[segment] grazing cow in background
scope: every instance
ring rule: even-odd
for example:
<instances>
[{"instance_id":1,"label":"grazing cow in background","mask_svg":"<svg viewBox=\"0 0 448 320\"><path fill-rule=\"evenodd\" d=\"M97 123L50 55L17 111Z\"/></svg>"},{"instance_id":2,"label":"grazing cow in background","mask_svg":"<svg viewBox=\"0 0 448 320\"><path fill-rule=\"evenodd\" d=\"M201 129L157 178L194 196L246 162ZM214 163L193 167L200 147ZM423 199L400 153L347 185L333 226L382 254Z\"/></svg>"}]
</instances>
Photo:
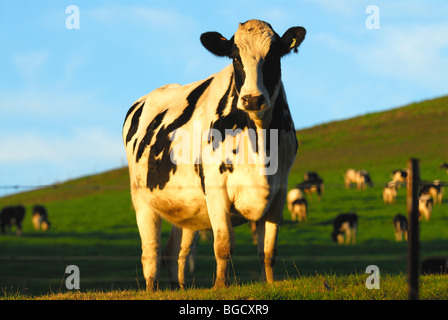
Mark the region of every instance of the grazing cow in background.
<instances>
[{"instance_id":1,"label":"grazing cow in background","mask_svg":"<svg viewBox=\"0 0 448 320\"><path fill-rule=\"evenodd\" d=\"M448 163L446 162L445 162L441 164L439 168L442 169L447 170L447 175L448 173Z\"/></svg>"},{"instance_id":2,"label":"grazing cow in background","mask_svg":"<svg viewBox=\"0 0 448 320\"><path fill-rule=\"evenodd\" d=\"M395 182L391 181L384 187L383 192L383 200L385 203L386 204L395 204L396 202L397 190L397 186Z\"/></svg>"},{"instance_id":3,"label":"grazing cow in background","mask_svg":"<svg viewBox=\"0 0 448 320\"><path fill-rule=\"evenodd\" d=\"M2 234L6 234L6 229L10 229L14 224L16 227L16 235L19 236L22 234L22 224L25 214L26 210L23 205L17 205L15 206L8 206L3 208L0 213L0 220L1 230Z\"/></svg>"},{"instance_id":4,"label":"grazing cow in background","mask_svg":"<svg viewBox=\"0 0 448 320\"><path fill-rule=\"evenodd\" d=\"M297 199L292 203L291 220L294 221L302 222L307 220L307 200L304 198L300 199Z\"/></svg>"},{"instance_id":5,"label":"grazing cow in background","mask_svg":"<svg viewBox=\"0 0 448 320\"><path fill-rule=\"evenodd\" d=\"M304 181L296 185L296 188L301 190L307 194L309 194L315 192L317 193L319 200L321 196L322 195L324 186L323 181L323 179L315 172L305 172L304 177Z\"/></svg>"},{"instance_id":6,"label":"grazing cow in background","mask_svg":"<svg viewBox=\"0 0 448 320\"><path fill-rule=\"evenodd\" d=\"M333 231L331 235L333 241L343 245L344 241L345 236L345 244L356 244L356 239L358 223L358 217L356 213L342 213L335 218L333 222Z\"/></svg>"},{"instance_id":7,"label":"grazing cow in background","mask_svg":"<svg viewBox=\"0 0 448 320\"><path fill-rule=\"evenodd\" d=\"M304 180L309 182L313 184L319 189L318 192L319 194L323 193L324 185L324 181L322 177L316 172L313 172L309 171L304 173Z\"/></svg>"},{"instance_id":8,"label":"grazing cow in background","mask_svg":"<svg viewBox=\"0 0 448 320\"><path fill-rule=\"evenodd\" d=\"M358 171L353 169L347 169L345 172L345 186L347 189L350 188L351 183L355 183L357 185L357 189L360 190L360 189L364 189L368 186L372 187L373 185L372 181L369 174L366 170L363 169Z\"/></svg>"},{"instance_id":9,"label":"grazing cow in background","mask_svg":"<svg viewBox=\"0 0 448 320\"><path fill-rule=\"evenodd\" d=\"M292 211L292 204L295 200L304 198L303 191L297 188L292 188L287 194L287 207L290 212Z\"/></svg>"},{"instance_id":10,"label":"grazing cow in background","mask_svg":"<svg viewBox=\"0 0 448 320\"><path fill-rule=\"evenodd\" d=\"M400 188L400 186L406 184L407 181L408 171L407 169L397 169L392 172L392 182L395 182L397 188Z\"/></svg>"},{"instance_id":11,"label":"grazing cow in background","mask_svg":"<svg viewBox=\"0 0 448 320\"><path fill-rule=\"evenodd\" d=\"M48 219L48 213L45 207L41 205L36 205L33 207L32 214L32 218L33 226L35 230L40 230L45 231L49 230L49 229L51 225L49 220Z\"/></svg>"},{"instance_id":12,"label":"grazing cow in background","mask_svg":"<svg viewBox=\"0 0 448 320\"><path fill-rule=\"evenodd\" d=\"M201 35L201 41L206 49L218 56L231 58L233 63L206 79L185 85L173 84L164 86L137 100L128 112L123 127L123 137L129 166L131 192L142 244L142 263L147 290L154 290L157 285L161 255L161 218L171 221L173 226L164 255L170 281L173 286L184 287L185 262L190 252L196 230L213 229L215 258L217 262L215 287L228 286L228 267L235 241L233 227L248 221L258 221L258 253L262 267L262 279L273 283L273 268L275 261L278 230L286 200L288 175L296 154L298 146L294 124L292 120L281 78L281 58L298 47L304 38L306 31L301 27L291 27L280 37L268 23L257 20L250 20L241 24L235 34L229 40L217 32L208 32Z\"/></svg>"},{"instance_id":13,"label":"grazing cow in background","mask_svg":"<svg viewBox=\"0 0 448 320\"><path fill-rule=\"evenodd\" d=\"M291 214L291 220L293 221L297 221L301 222L306 220L307 218L307 202L305 198L303 197L303 193L301 189L294 188L289 191L287 195L287 207L289 211Z\"/></svg>"},{"instance_id":14,"label":"grazing cow in background","mask_svg":"<svg viewBox=\"0 0 448 320\"><path fill-rule=\"evenodd\" d=\"M435 257L433 258L427 258L422 261L422 273L425 274L446 274L448 271L448 259L445 257L441 257L437 258Z\"/></svg>"},{"instance_id":15,"label":"grazing cow in background","mask_svg":"<svg viewBox=\"0 0 448 320\"><path fill-rule=\"evenodd\" d=\"M426 183L421 186L420 191L421 194L425 194L430 196L433 198L434 204L442 204L442 200L444 191L444 187L440 180L436 180L431 183Z\"/></svg>"},{"instance_id":16,"label":"grazing cow in background","mask_svg":"<svg viewBox=\"0 0 448 320\"><path fill-rule=\"evenodd\" d=\"M398 242L403 240L403 234L406 241L408 240L408 222L406 216L399 214L398 214L393 218L393 223L395 239Z\"/></svg>"},{"instance_id":17,"label":"grazing cow in background","mask_svg":"<svg viewBox=\"0 0 448 320\"><path fill-rule=\"evenodd\" d=\"M421 221L423 216L427 222L428 221L429 221L431 217L433 204L433 200L430 195L426 194L421 194L419 198L419 220Z\"/></svg>"}]
</instances>

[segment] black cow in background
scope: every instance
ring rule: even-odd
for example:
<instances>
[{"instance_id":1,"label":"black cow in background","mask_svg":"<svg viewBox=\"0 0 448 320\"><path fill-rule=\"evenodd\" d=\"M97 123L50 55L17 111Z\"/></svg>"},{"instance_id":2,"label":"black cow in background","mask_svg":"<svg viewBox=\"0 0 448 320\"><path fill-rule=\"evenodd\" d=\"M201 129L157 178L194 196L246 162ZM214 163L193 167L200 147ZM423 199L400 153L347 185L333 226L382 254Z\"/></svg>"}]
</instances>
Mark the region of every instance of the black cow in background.
<instances>
[{"instance_id":1,"label":"black cow in background","mask_svg":"<svg viewBox=\"0 0 448 320\"><path fill-rule=\"evenodd\" d=\"M24 205L17 205L15 206L10 206L4 207L1 211L0 216L0 220L1 230L2 234L6 234L6 229L11 229L14 224L16 227L16 236L20 236L22 232L22 224L26 211Z\"/></svg>"},{"instance_id":2,"label":"black cow in background","mask_svg":"<svg viewBox=\"0 0 448 320\"><path fill-rule=\"evenodd\" d=\"M356 244L356 239L358 223L358 217L356 213L342 213L337 216L333 221L333 232L330 234L333 241L343 245L345 239L345 244Z\"/></svg>"},{"instance_id":3,"label":"black cow in background","mask_svg":"<svg viewBox=\"0 0 448 320\"><path fill-rule=\"evenodd\" d=\"M439 167L441 169L447 170L447 175L448 173L448 162L446 162L442 163Z\"/></svg>"},{"instance_id":4,"label":"black cow in background","mask_svg":"<svg viewBox=\"0 0 448 320\"><path fill-rule=\"evenodd\" d=\"M394 217L393 222L395 238L396 241L403 241L403 235L406 241L408 240L408 222L407 217L401 214L398 214Z\"/></svg>"}]
</instances>

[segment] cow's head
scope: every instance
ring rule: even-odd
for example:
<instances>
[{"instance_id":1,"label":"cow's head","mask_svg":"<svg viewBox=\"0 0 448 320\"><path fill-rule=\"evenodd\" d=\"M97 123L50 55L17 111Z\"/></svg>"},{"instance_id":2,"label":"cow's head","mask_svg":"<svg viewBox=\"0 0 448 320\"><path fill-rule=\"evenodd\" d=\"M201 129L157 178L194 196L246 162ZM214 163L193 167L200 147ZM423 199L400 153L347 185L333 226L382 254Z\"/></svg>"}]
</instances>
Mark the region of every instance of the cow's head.
<instances>
[{"instance_id":1,"label":"cow's head","mask_svg":"<svg viewBox=\"0 0 448 320\"><path fill-rule=\"evenodd\" d=\"M237 107L241 110L259 112L268 109L273 106L274 102L278 95L281 85L281 70L280 59L293 50L297 53L297 48L304 39L306 31L303 27L293 27L287 30L281 38L268 23L257 20L250 20L240 25L234 36L229 41L218 32L207 32L201 35L201 41L205 48L217 56L225 56L233 59L235 87L239 96Z\"/></svg>"}]
</instances>

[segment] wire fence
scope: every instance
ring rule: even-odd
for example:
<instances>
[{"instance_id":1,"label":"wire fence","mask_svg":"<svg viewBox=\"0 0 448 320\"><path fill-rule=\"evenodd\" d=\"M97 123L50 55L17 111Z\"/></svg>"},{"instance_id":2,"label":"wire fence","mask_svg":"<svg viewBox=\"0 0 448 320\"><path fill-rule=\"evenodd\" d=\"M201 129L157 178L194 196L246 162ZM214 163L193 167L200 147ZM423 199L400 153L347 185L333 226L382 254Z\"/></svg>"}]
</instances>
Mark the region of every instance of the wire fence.
<instances>
[{"instance_id":1,"label":"wire fence","mask_svg":"<svg viewBox=\"0 0 448 320\"><path fill-rule=\"evenodd\" d=\"M406 255L398 255L394 254L388 255L364 254L342 255L324 255L320 256L318 255L276 256L277 261L287 261L291 262L298 261L359 261L374 259L380 261L401 261L406 259ZM15 261L22 262L48 262L59 261L63 262L68 261L132 261L140 262L142 256L0 256L0 261L5 262L11 262ZM259 261L259 256L255 254L253 255L232 255L232 261ZM194 255L194 260L209 261L215 261L215 256L213 255Z\"/></svg>"},{"instance_id":2,"label":"wire fence","mask_svg":"<svg viewBox=\"0 0 448 320\"><path fill-rule=\"evenodd\" d=\"M106 185L79 185L51 184L49 185L0 185L0 190L5 190L28 191L44 189L65 190L119 190L130 189L130 184ZM429 180L420 180L419 186L437 185L444 186L448 186L448 181L436 180L431 181ZM343 183L328 183L322 182L321 184L327 189L342 189L353 188L352 186L348 187ZM198 187L195 185L171 186L169 185L164 187L164 189L191 189ZM292 188L300 188L315 185L318 183L309 182L305 182L293 184ZM231 185L231 187L258 188L266 188L266 185L251 185L241 184L239 185ZM385 181L387 182L373 183L372 186L382 188L388 185L391 181ZM207 186L207 188L225 188L222 186ZM406 186L406 182L401 182L400 186ZM290 185L284 185L287 189ZM146 188L143 185L142 188Z\"/></svg>"},{"instance_id":3,"label":"wire fence","mask_svg":"<svg viewBox=\"0 0 448 320\"><path fill-rule=\"evenodd\" d=\"M280 278L285 277L290 279L290 272L297 272L296 276L300 276L301 272L297 268L296 263L311 262L339 262L350 263L359 262L361 263L375 261L375 263L383 261L404 263L406 260L406 255L355 255L350 256L346 255L324 255L320 256L314 255L292 256L277 256L276 260L280 271ZM16 262L23 263L45 264L49 263L76 264L87 262L95 263L96 268L100 262L127 262L139 265L141 257L133 256L0 256L0 261L3 265ZM80 279L82 285L93 285L102 284L106 285L121 284L135 284L139 287L144 287L144 278L139 274L140 270L136 270L136 276L127 275L115 276L98 276L84 273L86 266L84 265L81 271L82 273ZM35 274L27 276L21 275L0 275L0 287L6 284L21 284L25 286L33 283L40 286L52 283L58 285L61 290L67 275L61 271L59 279L53 276L36 276ZM260 276L257 271L249 270L236 270L232 268L233 275L229 275L235 282L248 281L259 281ZM192 284L208 285L214 283L213 275L204 272L197 274L196 271L188 273L187 277ZM234 255L231 259L233 264L248 262L258 262L259 258L257 254L252 255ZM211 255L194 255L195 265L202 260L208 267L215 262L215 258L213 254ZM160 274L159 283L169 283L168 277Z\"/></svg>"}]
</instances>

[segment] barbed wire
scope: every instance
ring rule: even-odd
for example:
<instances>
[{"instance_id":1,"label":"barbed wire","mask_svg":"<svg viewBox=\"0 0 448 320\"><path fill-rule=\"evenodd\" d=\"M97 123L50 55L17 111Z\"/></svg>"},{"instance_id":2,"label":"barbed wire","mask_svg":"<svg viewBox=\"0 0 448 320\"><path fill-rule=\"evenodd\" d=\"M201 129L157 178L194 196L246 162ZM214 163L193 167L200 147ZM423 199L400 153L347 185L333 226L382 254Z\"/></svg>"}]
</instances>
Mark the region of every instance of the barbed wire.
<instances>
[{"instance_id":1,"label":"barbed wire","mask_svg":"<svg viewBox=\"0 0 448 320\"><path fill-rule=\"evenodd\" d=\"M106 189L122 189L129 188L129 184L123 185L68 185L60 184L62 185L54 184L49 185L0 185L0 189L9 190L7 189L14 190L28 190L51 189L89 189L93 190Z\"/></svg>"},{"instance_id":2,"label":"barbed wire","mask_svg":"<svg viewBox=\"0 0 448 320\"><path fill-rule=\"evenodd\" d=\"M0 261L4 262L25 261L33 262L68 261L131 261L140 262L142 256L0 256ZM367 260L375 256L375 259L387 261L396 260L401 260L406 259L407 255L377 255L365 254L343 255L302 255L282 256L280 255L276 257L276 261L336 261L359 260ZM232 260L237 261L259 261L259 257L256 251L256 245L254 245L255 250L253 255L232 255ZM195 260L213 261L217 260L212 252L210 255L201 255L195 254L194 257Z\"/></svg>"},{"instance_id":3,"label":"barbed wire","mask_svg":"<svg viewBox=\"0 0 448 320\"><path fill-rule=\"evenodd\" d=\"M51 184L49 185L0 185L0 189L7 190L31 190L52 189L56 190L61 189L96 190L119 190L130 189L130 184L106 185L101 185L97 184L93 185L65 185ZM308 182L304 185L300 186L304 182L294 184L289 188L290 184L282 186L289 189L300 189L320 185L327 189L354 189L355 183L351 183L348 187L343 183L318 183ZM436 180L431 181L427 180L420 180L419 186L435 185L448 186L448 181ZM232 184L231 187L255 188L266 188L266 185L260 185ZM197 188L197 185L183 186L166 186L161 189L190 189ZM388 185L391 181L375 183L374 182L372 188L382 188ZM207 186L207 188L224 188L229 186ZM399 182L400 186L406 187L406 182ZM145 185L140 188L147 188Z\"/></svg>"}]
</instances>

